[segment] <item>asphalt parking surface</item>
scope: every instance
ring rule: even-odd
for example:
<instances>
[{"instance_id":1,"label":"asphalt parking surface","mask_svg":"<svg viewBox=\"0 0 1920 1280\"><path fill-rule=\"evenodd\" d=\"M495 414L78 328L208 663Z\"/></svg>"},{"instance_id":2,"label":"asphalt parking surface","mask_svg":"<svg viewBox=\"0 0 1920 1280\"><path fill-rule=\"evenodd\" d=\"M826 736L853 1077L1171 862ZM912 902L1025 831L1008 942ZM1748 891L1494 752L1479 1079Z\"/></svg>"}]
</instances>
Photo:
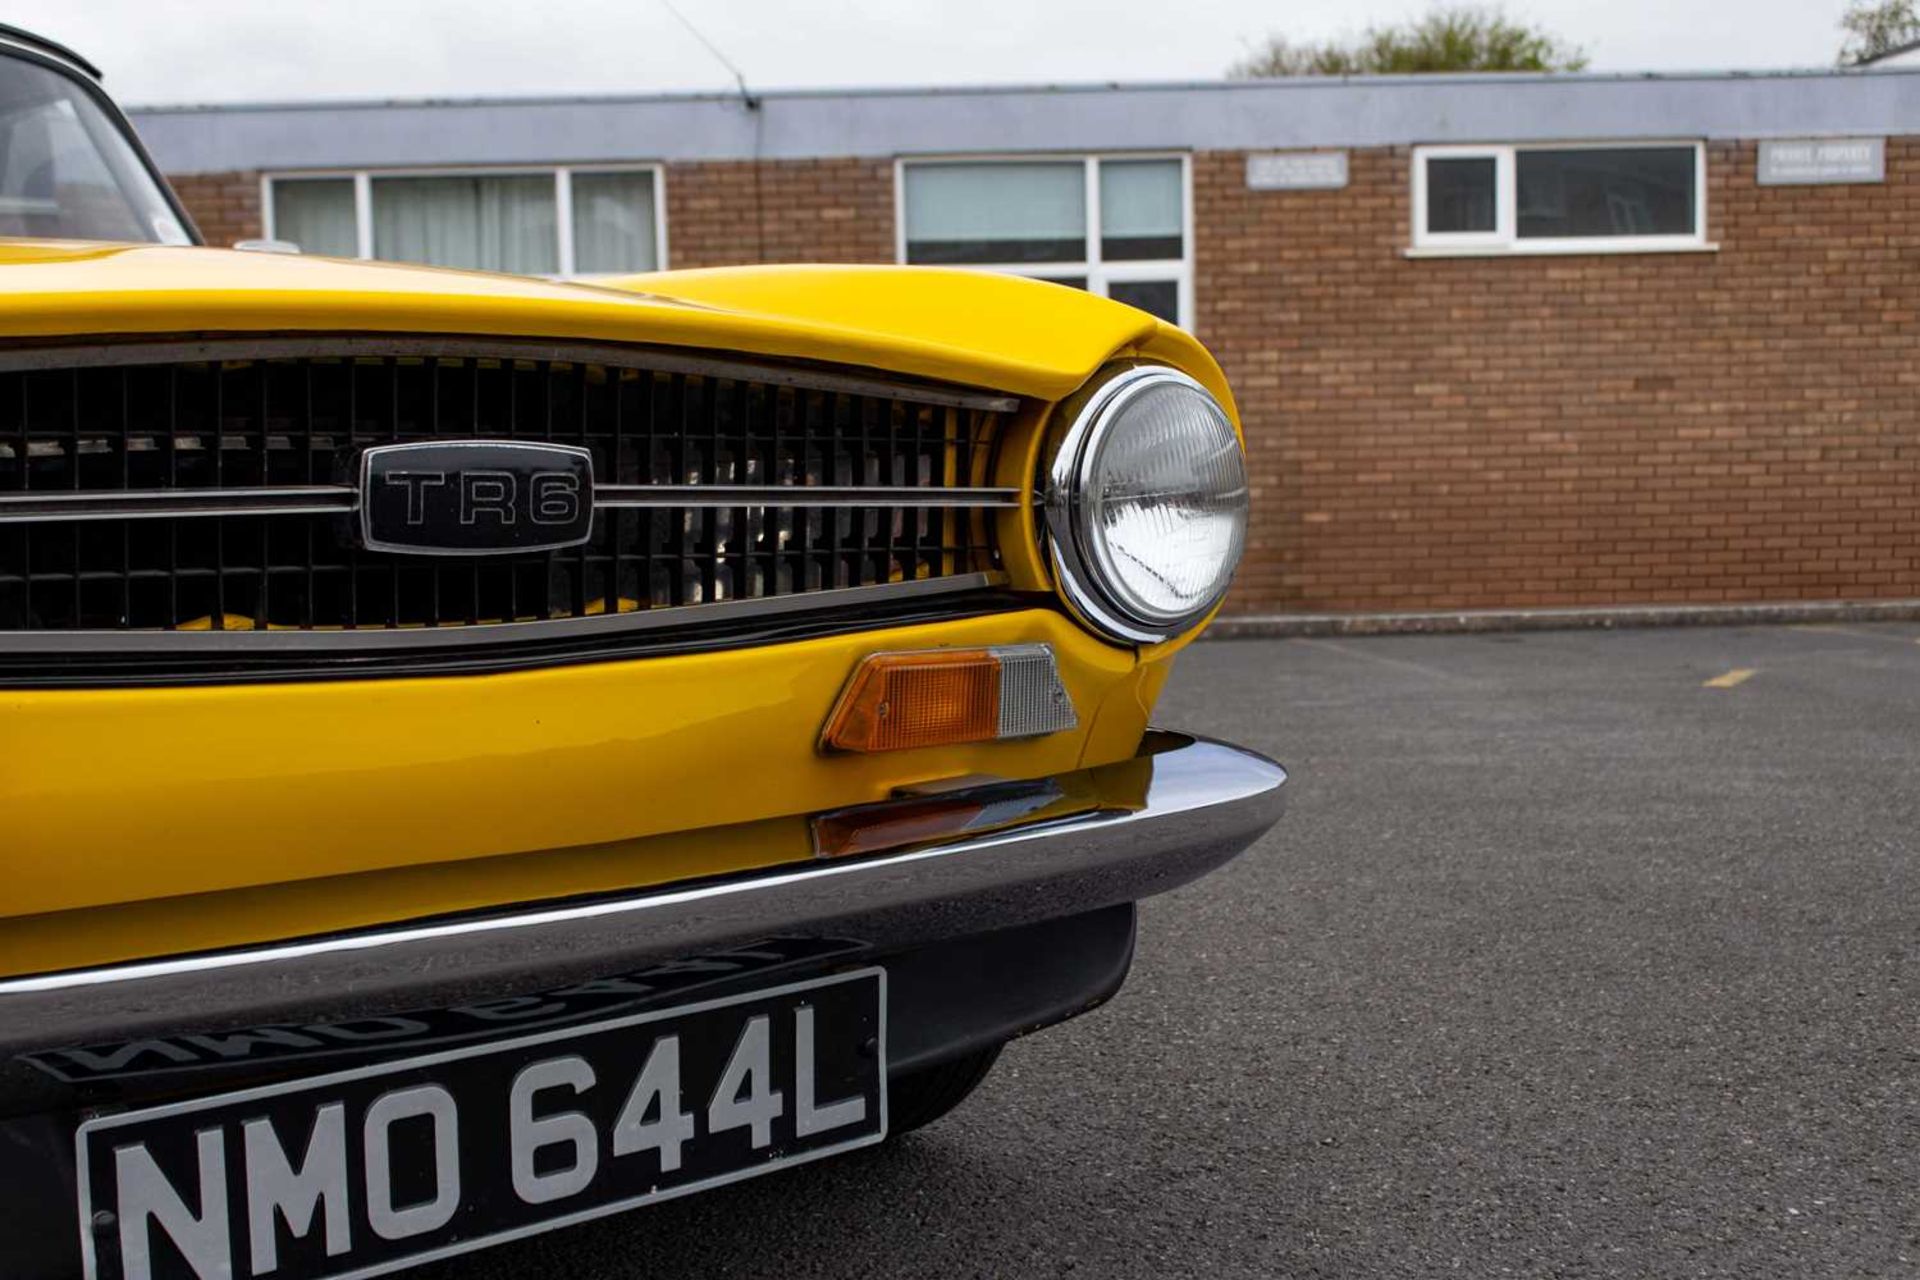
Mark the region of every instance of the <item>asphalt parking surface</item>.
<instances>
[{"instance_id":1,"label":"asphalt parking surface","mask_svg":"<svg viewBox=\"0 0 1920 1280\"><path fill-rule=\"evenodd\" d=\"M1889 1276L1920 1270L1920 626L1860 626L1207 643L1184 657L1158 719L1262 749L1294 769L1292 810L1274 834L1225 871L1144 908L1140 953L1128 988L1102 1011L1012 1046L983 1090L948 1120L894 1144L440 1265L433 1277L850 1276Z\"/></svg>"}]
</instances>

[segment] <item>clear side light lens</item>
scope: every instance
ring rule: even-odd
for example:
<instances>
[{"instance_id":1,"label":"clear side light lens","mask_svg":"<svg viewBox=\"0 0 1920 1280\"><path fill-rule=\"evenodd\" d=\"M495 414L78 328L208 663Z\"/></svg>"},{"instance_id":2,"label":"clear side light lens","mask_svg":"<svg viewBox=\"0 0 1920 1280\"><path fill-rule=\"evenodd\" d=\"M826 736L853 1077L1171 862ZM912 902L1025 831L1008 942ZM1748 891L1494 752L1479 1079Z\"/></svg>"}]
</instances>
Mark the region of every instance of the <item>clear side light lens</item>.
<instances>
[{"instance_id":1,"label":"clear side light lens","mask_svg":"<svg viewBox=\"0 0 1920 1280\"><path fill-rule=\"evenodd\" d=\"M1180 633L1198 622L1223 596L1245 547L1248 497L1244 456L1229 418L1217 401L1193 379L1168 368L1130 368L1098 388L1082 407L1063 444L1048 487L1049 527L1057 570L1070 603L1094 626L1123 641L1155 641Z\"/></svg>"}]
</instances>

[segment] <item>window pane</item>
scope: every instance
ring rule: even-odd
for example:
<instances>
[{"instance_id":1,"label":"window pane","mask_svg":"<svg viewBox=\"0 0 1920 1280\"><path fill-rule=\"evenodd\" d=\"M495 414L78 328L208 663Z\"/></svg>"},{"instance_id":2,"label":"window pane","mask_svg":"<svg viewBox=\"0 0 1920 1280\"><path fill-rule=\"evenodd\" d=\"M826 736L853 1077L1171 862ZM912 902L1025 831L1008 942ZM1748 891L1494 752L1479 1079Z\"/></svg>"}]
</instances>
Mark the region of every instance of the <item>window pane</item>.
<instances>
[{"instance_id":1,"label":"window pane","mask_svg":"<svg viewBox=\"0 0 1920 1280\"><path fill-rule=\"evenodd\" d=\"M0 236L187 243L189 238L165 198L124 137L80 87L65 76L15 57L0 58Z\"/></svg>"},{"instance_id":2,"label":"window pane","mask_svg":"<svg viewBox=\"0 0 1920 1280\"><path fill-rule=\"evenodd\" d=\"M372 182L374 256L381 259L526 274L552 274L558 271L554 180L551 174L497 176L376 178Z\"/></svg>"},{"instance_id":3,"label":"window pane","mask_svg":"<svg viewBox=\"0 0 1920 1280\"><path fill-rule=\"evenodd\" d=\"M1427 230L1433 233L1458 233L1491 232L1496 231L1496 160L1490 156L1464 158L1434 158L1426 160Z\"/></svg>"},{"instance_id":4,"label":"window pane","mask_svg":"<svg viewBox=\"0 0 1920 1280\"><path fill-rule=\"evenodd\" d=\"M575 273L585 274L656 270L657 266L653 175L647 171L612 173L576 173L571 176Z\"/></svg>"},{"instance_id":5,"label":"window pane","mask_svg":"<svg viewBox=\"0 0 1920 1280\"><path fill-rule=\"evenodd\" d=\"M275 237L299 245L303 253L339 257L355 257L358 251L353 183L351 179L275 180L271 183Z\"/></svg>"},{"instance_id":6,"label":"window pane","mask_svg":"<svg viewBox=\"0 0 1920 1280\"><path fill-rule=\"evenodd\" d=\"M909 263L1003 263L1080 261L1086 257L1086 197L1083 165L1079 163L1007 163L915 165L907 168L905 208Z\"/></svg>"},{"instance_id":7,"label":"window pane","mask_svg":"<svg viewBox=\"0 0 1920 1280\"><path fill-rule=\"evenodd\" d=\"M1176 281L1111 281L1108 288L1110 298L1150 313L1169 323L1178 325L1178 286Z\"/></svg>"},{"instance_id":8,"label":"window pane","mask_svg":"<svg viewBox=\"0 0 1920 1280\"><path fill-rule=\"evenodd\" d=\"M1687 235L1695 233L1695 150L1691 147L1523 150L1516 156L1517 232L1520 237L1598 237L1628 235Z\"/></svg>"},{"instance_id":9,"label":"window pane","mask_svg":"<svg viewBox=\"0 0 1920 1280\"><path fill-rule=\"evenodd\" d=\"M1183 255L1183 205L1180 161L1174 160L1101 162L1100 168L1102 256L1108 260L1177 259Z\"/></svg>"}]
</instances>

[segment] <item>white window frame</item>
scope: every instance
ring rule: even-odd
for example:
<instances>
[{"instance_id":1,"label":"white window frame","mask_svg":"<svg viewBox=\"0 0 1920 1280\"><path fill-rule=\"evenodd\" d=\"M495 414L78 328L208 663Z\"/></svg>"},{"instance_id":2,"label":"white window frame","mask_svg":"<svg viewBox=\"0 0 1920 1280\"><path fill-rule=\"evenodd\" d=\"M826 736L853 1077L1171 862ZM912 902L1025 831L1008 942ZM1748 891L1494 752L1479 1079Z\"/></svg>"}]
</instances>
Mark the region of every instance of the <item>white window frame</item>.
<instances>
[{"instance_id":1,"label":"white window frame","mask_svg":"<svg viewBox=\"0 0 1920 1280\"><path fill-rule=\"evenodd\" d=\"M1408 256L1478 256L1690 252L1715 251L1719 246L1707 239L1707 172L1704 142L1697 139L1632 139L1628 140L1537 141L1517 144L1455 144L1415 146L1411 159L1411 197L1412 238ZM1691 148L1695 167L1694 232L1684 234L1623 236L1583 236L1521 239L1517 229L1517 157L1520 152L1539 150L1638 149L1668 149ZM1490 232L1432 232L1427 229L1427 164L1433 159L1491 159L1495 161L1495 229Z\"/></svg>"},{"instance_id":2,"label":"white window frame","mask_svg":"<svg viewBox=\"0 0 1920 1280\"><path fill-rule=\"evenodd\" d=\"M1186 152L1156 151L1148 152L936 154L896 157L894 175L896 262L908 264L908 229L906 223L906 172L908 168L987 163L1057 164L1079 160L1084 165L1087 258L1078 261L950 264L961 269L1017 275L1033 278L1085 277L1088 292L1107 298L1111 283L1146 282L1173 282L1176 286L1179 327L1193 328L1194 222L1191 154ZM1099 164L1104 161L1126 162L1178 160L1181 174L1181 258L1104 262L1101 251Z\"/></svg>"},{"instance_id":3,"label":"white window frame","mask_svg":"<svg viewBox=\"0 0 1920 1280\"><path fill-rule=\"evenodd\" d=\"M552 174L556 217L556 260L559 270L548 278L568 280L615 278L636 272L579 273L575 269L572 217L572 175L645 172L652 175L655 270L666 270L668 240L664 166L658 163L619 162L546 165L293 170L264 173L261 179L263 233L268 240L276 238L273 186L276 181L293 182L327 179L352 180L356 223L356 258L373 261L372 181L385 178L518 176Z\"/></svg>"}]
</instances>

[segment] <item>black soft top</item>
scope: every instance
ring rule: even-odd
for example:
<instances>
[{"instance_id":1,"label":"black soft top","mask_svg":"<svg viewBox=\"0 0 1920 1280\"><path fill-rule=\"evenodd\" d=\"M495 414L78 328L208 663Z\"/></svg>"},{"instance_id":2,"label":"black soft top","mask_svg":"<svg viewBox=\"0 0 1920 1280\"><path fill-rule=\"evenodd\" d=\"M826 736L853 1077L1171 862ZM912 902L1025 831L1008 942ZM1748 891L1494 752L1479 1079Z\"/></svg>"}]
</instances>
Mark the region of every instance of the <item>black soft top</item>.
<instances>
[{"instance_id":1,"label":"black soft top","mask_svg":"<svg viewBox=\"0 0 1920 1280\"><path fill-rule=\"evenodd\" d=\"M0 39L27 47L43 53L50 54L84 72L97 81L103 78L103 74L97 67L73 50L59 43L18 27L0 22Z\"/></svg>"}]
</instances>

